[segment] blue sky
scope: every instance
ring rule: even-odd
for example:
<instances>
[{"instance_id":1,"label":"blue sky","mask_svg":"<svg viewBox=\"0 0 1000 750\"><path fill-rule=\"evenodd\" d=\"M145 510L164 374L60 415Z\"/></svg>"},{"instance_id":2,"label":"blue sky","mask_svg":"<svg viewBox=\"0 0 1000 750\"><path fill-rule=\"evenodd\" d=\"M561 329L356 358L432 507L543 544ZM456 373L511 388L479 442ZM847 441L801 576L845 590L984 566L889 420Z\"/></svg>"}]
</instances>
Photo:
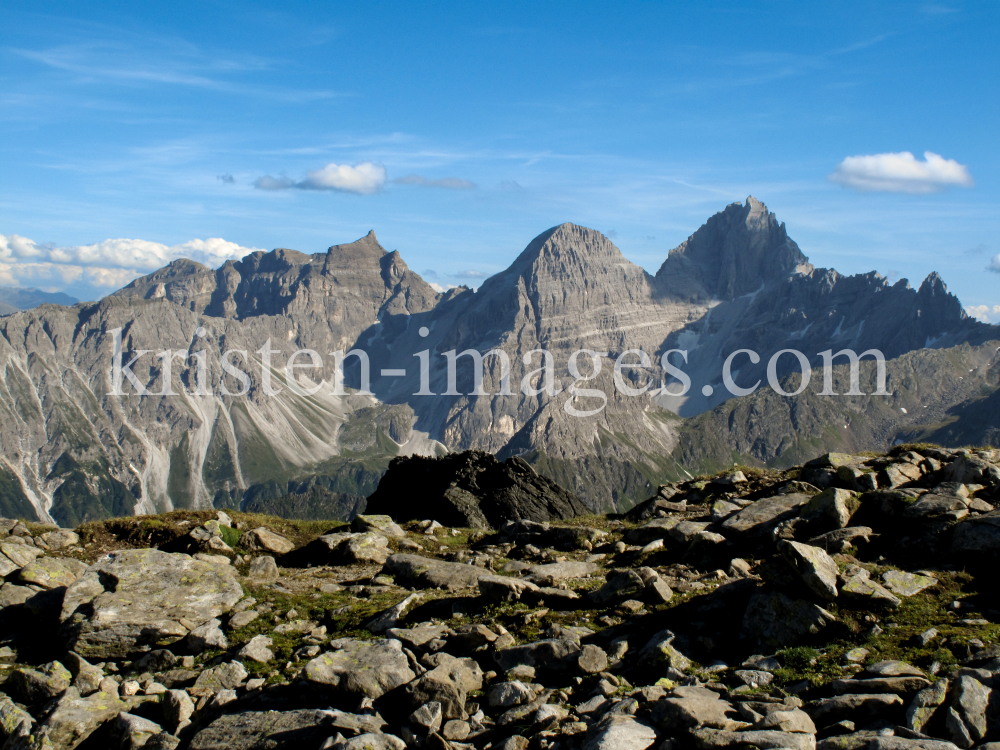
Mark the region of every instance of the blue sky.
<instances>
[{"instance_id":1,"label":"blue sky","mask_svg":"<svg viewBox=\"0 0 1000 750\"><path fill-rule=\"evenodd\" d=\"M1000 62L996 53L1000 3L764 3L503 3L43 3L6 0L0 8L0 283L63 289L82 298L95 298L181 254L215 265L250 248L288 247L312 253L375 231L382 244L435 284L473 284L506 267L535 234L567 220L607 232L627 257L651 271L711 214L752 194L774 211L814 264L852 273L874 270L915 284L936 269L965 304L1000 322Z\"/></svg>"}]
</instances>

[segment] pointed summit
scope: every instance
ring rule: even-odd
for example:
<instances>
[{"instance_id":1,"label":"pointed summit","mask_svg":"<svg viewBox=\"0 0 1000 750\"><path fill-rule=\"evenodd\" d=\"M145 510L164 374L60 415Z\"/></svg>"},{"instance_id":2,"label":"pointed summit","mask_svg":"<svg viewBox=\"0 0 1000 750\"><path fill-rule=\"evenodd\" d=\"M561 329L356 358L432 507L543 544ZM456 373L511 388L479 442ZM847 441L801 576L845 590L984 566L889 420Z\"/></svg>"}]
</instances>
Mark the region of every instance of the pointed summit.
<instances>
[{"instance_id":1,"label":"pointed summit","mask_svg":"<svg viewBox=\"0 0 1000 750\"><path fill-rule=\"evenodd\" d=\"M712 217L681 245L671 251L656 275L657 284L665 292L682 297L732 299L758 291L767 283L779 281L797 273L810 273L813 269L794 241L787 236L784 224L779 222L763 203L749 195L744 204L734 203Z\"/></svg>"}]
</instances>

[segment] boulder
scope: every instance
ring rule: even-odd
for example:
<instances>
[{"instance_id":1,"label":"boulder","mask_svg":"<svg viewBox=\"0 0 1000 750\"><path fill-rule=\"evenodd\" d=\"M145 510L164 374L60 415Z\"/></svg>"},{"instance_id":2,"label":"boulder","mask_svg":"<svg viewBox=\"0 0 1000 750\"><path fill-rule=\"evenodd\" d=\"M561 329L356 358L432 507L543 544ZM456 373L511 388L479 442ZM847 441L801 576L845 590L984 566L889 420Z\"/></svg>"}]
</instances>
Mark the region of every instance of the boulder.
<instances>
[{"instance_id":1,"label":"boulder","mask_svg":"<svg viewBox=\"0 0 1000 750\"><path fill-rule=\"evenodd\" d=\"M318 748L333 732L331 712L309 709L302 710L257 712L251 711L220 716L194 735L189 746L189 750L284 750L299 750L303 748Z\"/></svg>"},{"instance_id":2,"label":"boulder","mask_svg":"<svg viewBox=\"0 0 1000 750\"><path fill-rule=\"evenodd\" d=\"M162 727L148 719L128 713L122 711L111 723L111 739L123 750L135 750L146 745L148 741L152 736L162 733Z\"/></svg>"},{"instance_id":3,"label":"boulder","mask_svg":"<svg viewBox=\"0 0 1000 750\"><path fill-rule=\"evenodd\" d=\"M73 750L77 747L106 722L121 713L129 710L129 704L119 698L116 693L98 692L82 699L74 688L69 688L63 696L57 701L45 720L38 725L35 733L36 747L45 747L46 740L54 748L61 750Z\"/></svg>"},{"instance_id":4,"label":"boulder","mask_svg":"<svg viewBox=\"0 0 1000 750\"><path fill-rule=\"evenodd\" d=\"M21 568L17 576L18 582L24 585L34 585L46 589L52 589L71 586L88 568L87 564L71 558L55 558L46 556L38 558Z\"/></svg>"},{"instance_id":5,"label":"boulder","mask_svg":"<svg viewBox=\"0 0 1000 750\"><path fill-rule=\"evenodd\" d=\"M230 610L243 595L234 569L195 560L187 555L166 553L151 549L117 551L89 568L81 578L67 589L60 617L68 648L87 658L109 659L124 658L133 653L173 644L185 637L196 624L206 622Z\"/></svg>"},{"instance_id":6,"label":"boulder","mask_svg":"<svg viewBox=\"0 0 1000 750\"><path fill-rule=\"evenodd\" d=\"M490 570L476 566L460 563L451 563L417 555L405 554L394 554L385 562L383 573L394 577L397 582L417 588L436 588L454 590L476 586L481 578L494 575Z\"/></svg>"},{"instance_id":7,"label":"boulder","mask_svg":"<svg viewBox=\"0 0 1000 750\"><path fill-rule=\"evenodd\" d=\"M742 623L742 635L766 649L765 654L799 644L836 620L833 614L810 602L793 599L779 591L765 591L757 591L750 599Z\"/></svg>"},{"instance_id":8,"label":"boulder","mask_svg":"<svg viewBox=\"0 0 1000 750\"><path fill-rule=\"evenodd\" d=\"M788 564L797 572L804 582L817 596L828 601L833 601L838 597L837 584L839 570L835 561L821 548L792 541L780 540L778 546L779 551Z\"/></svg>"},{"instance_id":9,"label":"boulder","mask_svg":"<svg viewBox=\"0 0 1000 750\"><path fill-rule=\"evenodd\" d=\"M267 552L279 556L286 554L294 549L295 544L283 536L271 531L265 527L258 527L242 534L239 541L240 546L250 551L258 551Z\"/></svg>"},{"instance_id":10,"label":"boulder","mask_svg":"<svg viewBox=\"0 0 1000 750\"><path fill-rule=\"evenodd\" d=\"M582 648L577 640L565 638L553 638L502 649L495 653L494 657L499 669L505 672L518 666L526 666L533 667L540 671L556 671L575 672L577 654Z\"/></svg>"},{"instance_id":11,"label":"boulder","mask_svg":"<svg viewBox=\"0 0 1000 750\"><path fill-rule=\"evenodd\" d=\"M961 748L969 748L983 741L987 733L987 708L989 707L991 690L969 675L960 675L955 683L945 718L946 727L949 733L949 739Z\"/></svg>"},{"instance_id":12,"label":"boulder","mask_svg":"<svg viewBox=\"0 0 1000 750\"><path fill-rule=\"evenodd\" d=\"M378 533L388 537L403 538L406 536L406 532L387 515L373 515L366 514L356 516L351 523L351 530L358 533L371 532Z\"/></svg>"},{"instance_id":13,"label":"boulder","mask_svg":"<svg viewBox=\"0 0 1000 750\"><path fill-rule=\"evenodd\" d=\"M891 592L876 581L871 580L869 571L856 565L852 565L847 567L839 577L841 597L852 603L870 606L880 606L894 608L901 604L901 600Z\"/></svg>"},{"instance_id":14,"label":"boulder","mask_svg":"<svg viewBox=\"0 0 1000 750\"><path fill-rule=\"evenodd\" d=\"M776 526L783 521L797 517L801 507L812 499L807 495L797 492L773 497L760 499L752 503L742 510L726 519L720 526L724 536L727 532L746 537L759 537L769 535Z\"/></svg>"},{"instance_id":15,"label":"boulder","mask_svg":"<svg viewBox=\"0 0 1000 750\"><path fill-rule=\"evenodd\" d=\"M14 670L8 678L3 689L26 704L38 704L43 703L64 693L69 688L73 678L71 672L57 660L40 666L36 669L28 667L22 667Z\"/></svg>"},{"instance_id":16,"label":"boulder","mask_svg":"<svg viewBox=\"0 0 1000 750\"><path fill-rule=\"evenodd\" d=\"M384 564L391 554L386 536L373 532L355 533L342 533L336 532L321 536L311 547L320 549L325 548L327 552L326 556L331 562L347 564L364 563L371 563Z\"/></svg>"},{"instance_id":17,"label":"boulder","mask_svg":"<svg viewBox=\"0 0 1000 750\"><path fill-rule=\"evenodd\" d=\"M447 526L484 529L499 528L510 519L525 519L541 522L573 518L591 512L581 499L552 481L538 474L520 457L512 457L502 463L491 454L481 451L466 451L438 457L412 456L394 458L373 494L367 500L367 513L388 515L397 521L433 518Z\"/></svg>"},{"instance_id":18,"label":"boulder","mask_svg":"<svg viewBox=\"0 0 1000 750\"><path fill-rule=\"evenodd\" d=\"M464 720L468 718L465 708L469 693L481 689L483 684L483 674L477 662L470 658L461 658L447 657L439 665L405 685L403 691L412 707L416 708L431 702L437 702L441 705L442 715L445 720L459 719Z\"/></svg>"},{"instance_id":19,"label":"boulder","mask_svg":"<svg viewBox=\"0 0 1000 750\"><path fill-rule=\"evenodd\" d=\"M800 518L821 528L834 529L841 529L848 526L851 517L858 509L860 505L856 493L842 489L830 487L824 490L804 504L800 511Z\"/></svg>"},{"instance_id":20,"label":"boulder","mask_svg":"<svg viewBox=\"0 0 1000 750\"><path fill-rule=\"evenodd\" d=\"M882 578L885 585L891 592L899 596L908 597L913 596L928 588L937 585L938 581L931 577L903 571L891 570L882 574Z\"/></svg>"},{"instance_id":21,"label":"boulder","mask_svg":"<svg viewBox=\"0 0 1000 750\"><path fill-rule=\"evenodd\" d=\"M408 657L403 653L401 641L395 639L367 641L348 638L332 641L330 645L333 650L311 660L306 666L305 677L313 685L360 697L378 698L386 692L412 680L417 676L410 668Z\"/></svg>"},{"instance_id":22,"label":"boulder","mask_svg":"<svg viewBox=\"0 0 1000 750\"><path fill-rule=\"evenodd\" d=\"M541 586L552 586L555 582L575 578L583 578L588 577L599 570L599 566L593 563L573 561L566 561L532 566L527 572L527 579Z\"/></svg>"},{"instance_id":23,"label":"boulder","mask_svg":"<svg viewBox=\"0 0 1000 750\"><path fill-rule=\"evenodd\" d=\"M269 555L265 555L254 558L249 565L248 574L248 578L256 581L267 582L276 581L279 577L279 571L275 559Z\"/></svg>"},{"instance_id":24,"label":"boulder","mask_svg":"<svg viewBox=\"0 0 1000 750\"><path fill-rule=\"evenodd\" d=\"M645 722L631 716L612 713L607 715L598 722L588 734L581 750L644 750L651 747L656 743L658 738L655 729Z\"/></svg>"},{"instance_id":25,"label":"boulder","mask_svg":"<svg viewBox=\"0 0 1000 750\"><path fill-rule=\"evenodd\" d=\"M1000 553L1000 510L989 512L977 517L967 518L963 520L955 526L952 541L952 551L960 553L973 553L992 557Z\"/></svg>"}]
</instances>

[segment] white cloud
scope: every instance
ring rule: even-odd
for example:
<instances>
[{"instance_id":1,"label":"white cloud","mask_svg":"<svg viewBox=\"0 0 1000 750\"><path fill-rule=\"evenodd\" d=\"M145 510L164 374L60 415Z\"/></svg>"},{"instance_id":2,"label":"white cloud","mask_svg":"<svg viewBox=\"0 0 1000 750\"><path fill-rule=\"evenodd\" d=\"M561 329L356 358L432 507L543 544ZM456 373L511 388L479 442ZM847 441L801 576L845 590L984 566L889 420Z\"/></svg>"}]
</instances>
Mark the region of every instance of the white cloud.
<instances>
[{"instance_id":1,"label":"white cloud","mask_svg":"<svg viewBox=\"0 0 1000 750\"><path fill-rule=\"evenodd\" d=\"M983 304L976 306L967 306L966 310L969 315L984 323L1000 324L1000 305L995 305L991 306Z\"/></svg>"},{"instance_id":2,"label":"white cloud","mask_svg":"<svg viewBox=\"0 0 1000 750\"><path fill-rule=\"evenodd\" d=\"M416 174L411 174L406 176L394 179L392 182L398 184L411 185L425 187L437 187L456 190L468 190L477 188L476 184L468 180L452 177L432 179Z\"/></svg>"},{"instance_id":3,"label":"white cloud","mask_svg":"<svg viewBox=\"0 0 1000 750\"><path fill-rule=\"evenodd\" d=\"M993 257L990 263L986 269L995 273L1000 273L1000 254L996 255L998 256Z\"/></svg>"},{"instance_id":4,"label":"white cloud","mask_svg":"<svg viewBox=\"0 0 1000 750\"><path fill-rule=\"evenodd\" d=\"M210 266L217 266L230 259L238 259L258 249L244 247L220 238L196 239L172 246L146 240L134 239L109 239L90 245L57 247L51 244L41 245L30 239L15 235L5 236L0 234L0 260L17 259L34 259L60 264L107 267L122 267L152 270L161 267L178 258L185 257Z\"/></svg>"},{"instance_id":5,"label":"white cloud","mask_svg":"<svg viewBox=\"0 0 1000 750\"><path fill-rule=\"evenodd\" d=\"M145 240L133 239L109 239L90 245L58 247L53 244L42 244L18 235L0 235L0 284L16 286L35 286L48 283L65 284L84 283L93 287L112 289L121 287L143 274L161 267L178 258L188 258L212 267L217 267L227 260L241 258L259 248L247 248L221 238L197 239L172 246Z\"/></svg>"},{"instance_id":6,"label":"white cloud","mask_svg":"<svg viewBox=\"0 0 1000 750\"><path fill-rule=\"evenodd\" d=\"M442 285L435 282L429 282L429 286L437 292L442 294L446 292L451 289L455 288L455 285L451 284L446 284Z\"/></svg>"},{"instance_id":7,"label":"white cloud","mask_svg":"<svg viewBox=\"0 0 1000 750\"><path fill-rule=\"evenodd\" d=\"M865 191L898 192L920 194L937 192L949 186L972 187L974 182L966 166L926 150L923 161L917 160L911 152L889 153L846 157L827 179L843 186Z\"/></svg>"},{"instance_id":8,"label":"white cloud","mask_svg":"<svg viewBox=\"0 0 1000 750\"><path fill-rule=\"evenodd\" d=\"M296 182L286 177L274 177L267 175L258 178L254 184L256 188L266 190L281 190L293 188L305 190L324 190L346 192L368 195L380 192L386 181L386 170L384 166L369 162L352 165L330 163L320 169L308 171L301 181Z\"/></svg>"}]
</instances>

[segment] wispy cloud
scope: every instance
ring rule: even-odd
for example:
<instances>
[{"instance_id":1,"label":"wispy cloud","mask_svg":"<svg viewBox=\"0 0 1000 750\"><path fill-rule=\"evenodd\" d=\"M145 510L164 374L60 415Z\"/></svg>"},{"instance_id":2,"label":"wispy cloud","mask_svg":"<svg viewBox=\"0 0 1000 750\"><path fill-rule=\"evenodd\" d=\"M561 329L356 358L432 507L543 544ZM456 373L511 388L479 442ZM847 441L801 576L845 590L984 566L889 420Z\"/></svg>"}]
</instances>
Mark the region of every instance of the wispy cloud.
<instances>
[{"instance_id":1,"label":"wispy cloud","mask_svg":"<svg viewBox=\"0 0 1000 750\"><path fill-rule=\"evenodd\" d=\"M409 185L427 187L435 187L456 190L468 190L477 188L476 184L468 180L452 177L432 179L416 174L411 174L406 176L393 179L392 182L396 184Z\"/></svg>"},{"instance_id":2,"label":"wispy cloud","mask_svg":"<svg viewBox=\"0 0 1000 750\"><path fill-rule=\"evenodd\" d=\"M10 48L12 53L45 66L74 76L79 83L131 85L161 85L197 88L235 94L261 96L291 102L305 102L332 98L344 94L328 90L303 90L242 83L232 79L241 74L259 74L272 68L273 62L262 57L242 55L238 58L228 58L217 54L209 55L188 44L167 44L160 40L142 39L141 44L131 45L125 42L90 42L83 44L64 45L41 50Z\"/></svg>"},{"instance_id":3,"label":"wispy cloud","mask_svg":"<svg viewBox=\"0 0 1000 750\"><path fill-rule=\"evenodd\" d=\"M988 270L995 273L1000 273L1000 254L993 257L987 269Z\"/></svg>"},{"instance_id":4,"label":"wispy cloud","mask_svg":"<svg viewBox=\"0 0 1000 750\"><path fill-rule=\"evenodd\" d=\"M919 160L910 152L888 153L846 157L828 177L829 181L854 189L871 192L895 192L921 194L938 192L949 186L974 187L974 181L967 167L954 160L944 158L930 151L925 151L923 161Z\"/></svg>"},{"instance_id":5,"label":"wispy cloud","mask_svg":"<svg viewBox=\"0 0 1000 750\"><path fill-rule=\"evenodd\" d=\"M287 177L273 177L269 175L262 176L255 181L254 186L259 189L272 191L290 189L348 192L366 195L377 193L382 189L386 181L386 170L384 166L370 162L363 162L352 166L331 163L318 170L308 171L302 180L295 181Z\"/></svg>"},{"instance_id":6,"label":"wispy cloud","mask_svg":"<svg viewBox=\"0 0 1000 750\"><path fill-rule=\"evenodd\" d=\"M217 179L224 183L229 184L235 184L235 179L232 174L227 173L223 174L217 175Z\"/></svg>"}]
</instances>

